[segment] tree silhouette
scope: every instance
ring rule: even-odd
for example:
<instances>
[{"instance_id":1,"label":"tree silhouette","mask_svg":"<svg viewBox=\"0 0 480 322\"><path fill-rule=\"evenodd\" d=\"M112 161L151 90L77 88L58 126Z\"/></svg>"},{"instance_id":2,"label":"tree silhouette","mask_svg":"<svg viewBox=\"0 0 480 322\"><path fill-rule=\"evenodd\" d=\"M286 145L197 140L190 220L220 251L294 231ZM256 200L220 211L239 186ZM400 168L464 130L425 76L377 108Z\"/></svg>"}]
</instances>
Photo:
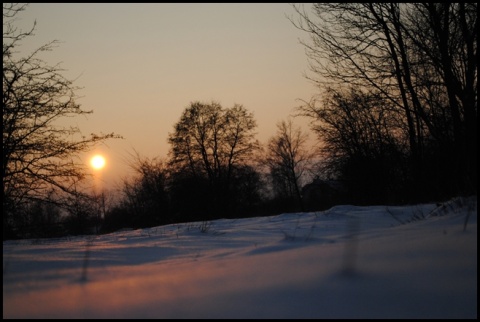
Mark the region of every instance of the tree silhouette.
<instances>
[{"instance_id":1,"label":"tree silhouette","mask_svg":"<svg viewBox=\"0 0 480 322\"><path fill-rule=\"evenodd\" d=\"M478 58L477 43L477 3L415 4L401 3L315 3L311 16L298 5L293 5L299 16L298 20L291 19L293 25L311 35L310 42L303 41L314 77L306 76L317 84L322 92L350 88L382 96L396 115L396 126L402 129L401 133L396 133L398 140L408 143L409 176L413 179L411 188L421 194L436 190L437 194L428 197L444 198L459 193L476 193L477 178L476 167L477 152Z\"/></svg>"},{"instance_id":2,"label":"tree silhouette","mask_svg":"<svg viewBox=\"0 0 480 322\"><path fill-rule=\"evenodd\" d=\"M308 135L299 128L294 127L293 120L289 119L286 121L282 121L277 124L277 134L268 141L266 152L265 163L269 169L272 180L272 186L277 198L289 200L293 201L297 209L304 210L301 193L302 184L302 180L308 171L312 169L315 154L315 150L307 146Z\"/></svg>"},{"instance_id":3,"label":"tree silhouette","mask_svg":"<svg viewBox=\"0 0 480 322\"><path fill-rule=\"evenodd\" d=\"M52 50L57 41L45 44L26 56L19 56L18 48L23 40L33 35L35 23L30 31L24 32L17 30L14 25L16 16L26 9L26 5L12 4L3 4L3 103L2 107L3 117L3 139L2 188L4 239L9 233L9 228L14 220L14 210L31 201L44 200L61 204L63 195L76 194L76 186L85 176L85 165L78 161L78 154L88 150L94 145L107 139L120 137L114 134L93 134L89 137L81 136L78 127L61 127L59 121L68 117L78 116L91 113L82 109L75 101L77 88L61 74L62 70L58 65L50 66L37 57L40 53Z\"/></svg>"},{"instance_id":4,"label":"tree silhouette","mask_svg":"<svg viewBox=\"0 0 480 322\"><path fill-rule=\"evenodd\" d=\"M188 191L175 195L184 195L188 193L190 197L207 194L203 201L195 199L195 203L201 203L206 207L205 211L215 214L230 209L234 202L232 185L236 170L252 162L252 157L259 148L259 144L255 137L256 123L252 114L241 105L236 104L230 108L224 108L218 103L214 101L208 104L199 102L192 102L184 111L179 121L174 127L174 132L169 135L169 143L171 144L169 164L172 170L172 178L185 183L180 185L171 183L180 190L186 189L185 184L190 184Z\"/></svg>"},{"instance_id":5,"label":"tree silhouette","mask_svg":"<svg viewBox=\"0 0 480 322\"><path fill-rule=\"evenodd\" d=\"M143 158L137 153L134 161L131 166L137 175L131 180L125 180L122 187L123 198L122 207L128 210L129 215L128 222L128 227L136 228L143 227L148 227L171 223L170 208L169 198L167 189L168 171L165 164L162 160L155 158L151 159L147 158Z\"/></svg>"}]
</instances>

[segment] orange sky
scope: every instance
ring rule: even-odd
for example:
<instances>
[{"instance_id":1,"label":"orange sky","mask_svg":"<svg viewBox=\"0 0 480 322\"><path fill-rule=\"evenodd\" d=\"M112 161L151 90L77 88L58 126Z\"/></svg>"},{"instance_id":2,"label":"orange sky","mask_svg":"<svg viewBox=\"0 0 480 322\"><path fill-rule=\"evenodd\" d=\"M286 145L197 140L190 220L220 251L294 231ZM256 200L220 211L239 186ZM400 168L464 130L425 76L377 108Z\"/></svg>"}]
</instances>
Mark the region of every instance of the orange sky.
<instances>
[{"instance_id":1,"label":"orange sky","mask_svg":"<svg viewBox=\"0 0 480 322\"><path fill-rule=\"evenodd\" d=\"M124 136L125 140L110 140L85 156L85 163L96 153L103 153L108 161L101 175L106 187L112 187L129 173L128 163L134 150L146 157L166 157L169 149L167 138L184 109L193 101L217 101L225 107L231 107L237 102L253 112L258 124L258 140L265 142L276 133L276 123L288 117L301 102L297 99L308 100L315 92L315 87L303 75L308 72L307 58L299 39L308 39L308 35L296 29L286 17L295 13L288 3L190 4L181 3L173 4L150 3L140 4L100 4L96 3L78 4L33 3L18 17L17 26L26 31L37 20L35 36L26 39L19 50L29 51L55 39L62 42L52 51L40 57L51 65L59 63L66 71L62 74L82 88L77 93L82 108L95 112L86 118L74 119L84 134L113 132ZM294 122L308 132L307 120L298 119Z\"/></svg>"}]
</instances>

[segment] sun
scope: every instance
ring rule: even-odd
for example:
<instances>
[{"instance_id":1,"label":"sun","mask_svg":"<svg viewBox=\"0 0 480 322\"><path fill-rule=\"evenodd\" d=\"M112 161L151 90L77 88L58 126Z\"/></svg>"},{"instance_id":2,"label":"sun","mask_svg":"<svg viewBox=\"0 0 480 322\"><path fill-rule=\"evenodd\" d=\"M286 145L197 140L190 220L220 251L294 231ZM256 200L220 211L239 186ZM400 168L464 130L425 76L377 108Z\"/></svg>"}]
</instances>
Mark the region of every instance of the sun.
<instances>
[{"instance_id":1,"label":"sun","mask_svg":"<svg viewBox=\"0 0 480 322\"><path fill-rule=\"evenodd\" d=\"M100 155L95 155L91 160L90 162L92 167L95 169L99 170L103 168L104 167L106 162L104 157Z\"/></svg>"}]
</instances>

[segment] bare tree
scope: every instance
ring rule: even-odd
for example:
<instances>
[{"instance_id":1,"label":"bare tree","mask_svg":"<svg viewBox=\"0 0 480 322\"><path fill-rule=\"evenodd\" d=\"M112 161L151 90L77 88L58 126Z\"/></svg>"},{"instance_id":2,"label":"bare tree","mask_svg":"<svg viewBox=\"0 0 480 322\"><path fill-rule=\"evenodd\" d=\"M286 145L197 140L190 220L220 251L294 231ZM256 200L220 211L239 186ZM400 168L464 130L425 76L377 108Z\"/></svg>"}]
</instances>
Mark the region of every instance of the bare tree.
<instances>
[{"instance_id":1,"label":"bare tree","mask_svg":"<svg viewBox=\"0 0 480 322\"><path fill-rule=\"evenodd\" d=\"M282 121L277 124L277 132L275 136L270 139L267 145L265 163L269 169L273 182L274 190L276 194L285 198L294 200L303 212L304 211L301 193L302 182L305 178L305 176L312 168L315 156L315 149L308 146L308 134L302 131L300 127L295 127L291 118L286 121Z\"/></svg>"},{"instance_id":2,"label":"bare tree","mask_svg":"<svg viewBox=\"0 0 480 322\"><path fill-rule=\"evenodd\" d=\"M436 82L424 82L422 89L435 90L442 93L438 100L430 104L432 112L428 115L441 120L435 136L443 145L449 144L453 149L454 162L453 167L454 175L465 181L459 184L463 193L476 191L477 181L477 145L478 75L478 3L422 3L414 5L415 11L408 17L409 25L413 27L409 29L409 37L422 57L427 57L428 64L418 73L422 76L433 70Z\"/></svg>"},{"instance_id":3,"label":"bare tree","mask_svg":"<svg viewBox=\"0 0 480 322\"><path fill-rule=\"evenodd\" d=\"M93 134L89 137L82 136L78 127L67 127L59 125L60 121L68 117L80 116L93 112L83 110L75 101L77 88L61 74L63 70L58 65L50 66L37 57L40 53L52 50L57 41L53 41L42 46L25 56L21 56L17 50L23 40L33 35L35 25L27 32L18 31L14 24L16 16L26 9L26 5L3 4L3 103L2 107L3 117L3 141L2 186L4 237L12 211L23 203L33 200L47 200L58 203L61 194L75 194L77 185L85 176L85 165L80 162L78 157L79 153L87 151L93 146L107 139L120 137L114 134Z\"/></svg>"},{"instance_id":4,"label":"bare tree","mask_svg":"<svg viewBox=\"0 0 480 322\"><path fill-rule=\"evenodd\" d=\"M129 214L128 222L122 224L128 224L133 228L154 226L171 223L169 199L167 188L168 172L166 164L163 160L156 158L151 159L142 157L136 152L133 160L130 166L135 172L135 176L130 180L124 180L122 189L123 197L121 203L121 207L125 209Z\"/></svg>"},{"instance_id":5,"label":"bare tree","mask_svg":"<svg viewBox=\"0 0 480 322\"><path fill-rule=\"evenodd\" d=\"M471 166L476 159L476 134L478 94L477 3L414 4L406 3L317 3L312 6L313 16L297 5L293 5L299 16L298 21L291 18L292 24L311 35L310 42L303 41L314 77L306 76L317 83L320 89L327 92L333 87L352 87L365 92L378 93L388 100L390 108L397 114L397 126L401 126L409 147L411 164L411 175L420 183L428 183L434 176L451 176L445 185L455 185L458 192L476 191L477 178L476 166ZM434 160L442 160L443 165L428 178L424 175L433 169L430 163ZM312 101L300 110L308 111L316 100Z\"/></svg>"},{"instance_id":6,"label":"bare tree","mask_svg":"<svg viewBox=\"0 0 480 322\"><path fill-rule=\"evenodd\" d=\"M208 182L210 197L208 203L215 207L214 211L227 208L231 199L232 181L235 170L252 162L252 157L259 148L259 144L255 137L256 123L252 113L247 111L242 105L235 104L232 108L224 108L218 103L213 101L209 104L194 101L183 113L178 123L174 127L175 131L169 135L169 141L171 145L170 156L170 165L177 178L189 176L198 183L205 180Z\"/></svg>"},{"instance_id":7,"label":"bare tree","mask_svg":"<svg viewBox=\"0 0 480 322\"><path fill-rule=\"evenodd\" d=\"M312 129L323 139L322 155L325 159L324 171L343 181L356 201L370 202L399 201L403 197L399 192L405 184L406 172L404 163L408 150L408 143L399 141L402 136L397 134L401 130L396 123L396 114L389 112L389 103L380 95L372 93L365 93L354 89L348 91L330 91L321 106L310 107L308 116L315 118L316 122Z\"/></svg>"}]
</instances>

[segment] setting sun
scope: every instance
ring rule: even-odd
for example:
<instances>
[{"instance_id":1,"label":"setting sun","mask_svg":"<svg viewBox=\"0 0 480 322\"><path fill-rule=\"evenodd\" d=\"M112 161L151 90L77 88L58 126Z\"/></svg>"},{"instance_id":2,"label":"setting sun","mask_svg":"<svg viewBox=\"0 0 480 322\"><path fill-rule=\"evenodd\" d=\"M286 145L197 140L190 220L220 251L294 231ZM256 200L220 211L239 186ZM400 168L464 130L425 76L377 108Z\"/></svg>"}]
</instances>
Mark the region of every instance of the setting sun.
<instances>
[{"instance_id":1,"label":"setting sun","mask_svg":"<svg viewBox=\"0 0 480 322\"><path fill-rule=\"evenodd\" d=\"M104 157L100 155L95 155L91 160L91 165L94 169L98 169L98 170L103 168L104 167L106 162Z\"/></svg>"}]
</instances>

